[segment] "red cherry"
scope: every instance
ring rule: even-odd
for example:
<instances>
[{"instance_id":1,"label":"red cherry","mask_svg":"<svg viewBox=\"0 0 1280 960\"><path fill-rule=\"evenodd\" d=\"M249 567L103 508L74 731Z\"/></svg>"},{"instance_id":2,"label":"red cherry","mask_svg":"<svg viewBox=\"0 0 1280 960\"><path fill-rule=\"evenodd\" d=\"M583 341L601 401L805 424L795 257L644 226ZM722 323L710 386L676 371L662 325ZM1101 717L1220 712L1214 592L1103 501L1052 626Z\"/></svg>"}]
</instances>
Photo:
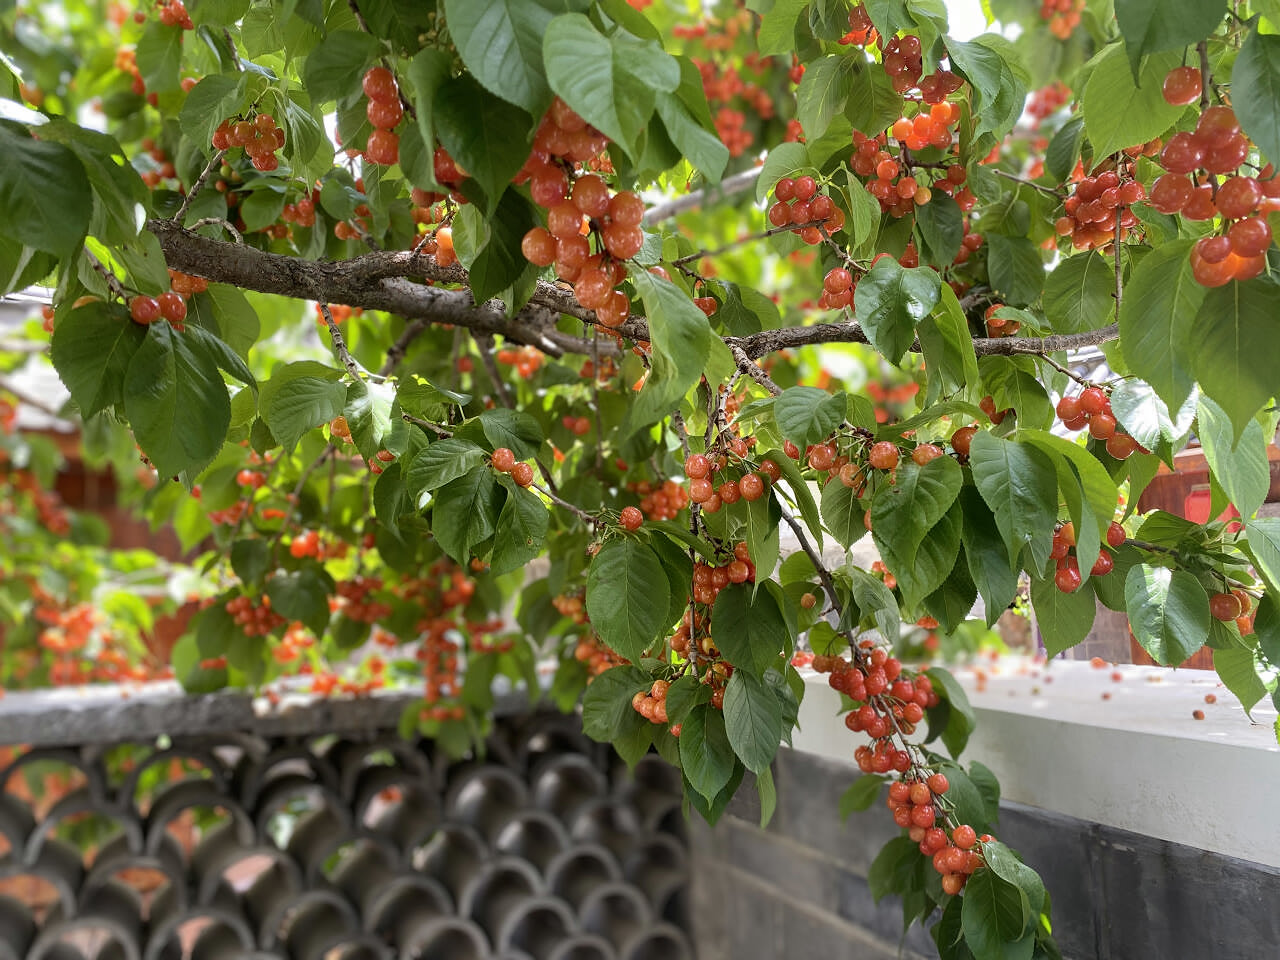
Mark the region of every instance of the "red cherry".
<instances>
[{"instance_id":1,"label":"red cherry","mask_svg":"<svg viewBox=\"0 0 1280 960\"><path fill-rule=\"evenodd\" d=\"M1125 530L1119 523L1111 522L1106 533L1106 540L1108 544L1114 548L1120 547L1125 541L1127 536Z\"/></svg>"},{"instance_id":2,"label":"red cherry","mask_svg":"<svg viewBox=\"0 0 1280 960\"><path fill-rule=\"evenodd\" d=\"M639 529L643 522L644 517L641 511L636 507L632 506L624 507L620 514L620 523L626 530L634 532Z\"/></svg>"},{"instance_id":3,"label":"red cherry","mask_svg":"<svg viewBox=\"0 0 1280 960\"><path fill-rule=\"evenodd\" d=\"M1162 85L1162 95L1170 105L1187 105L1198 99L1202 91L1202 79L1200 70L1191 66L1183 66L1172 69L1166 76Z\"/></svg>"},{"instance_id":4,"label":"red cherry","mask_svg":"<svg viewBox=\"0 0 1280 960\"><path fill-rule=\"evenodd\" d=\"M157 321L161 316L161 306L157 299L149 296L141 295L132 298L129 303L130 315L135 322L146 325Z\"/></svg>"},{"instance_id":5,"label":"red cherry","mask_svg":"<svg viewBox=\"0 0 1280 960\"><path fill-rule=\"evenodd\" d=\"M1102 413L1105 409L1108 401L1105 392L1097 387L1089 387L1082 392L1078 399L1081 412L1092 417Z\"/></svg>"}]
</instances>

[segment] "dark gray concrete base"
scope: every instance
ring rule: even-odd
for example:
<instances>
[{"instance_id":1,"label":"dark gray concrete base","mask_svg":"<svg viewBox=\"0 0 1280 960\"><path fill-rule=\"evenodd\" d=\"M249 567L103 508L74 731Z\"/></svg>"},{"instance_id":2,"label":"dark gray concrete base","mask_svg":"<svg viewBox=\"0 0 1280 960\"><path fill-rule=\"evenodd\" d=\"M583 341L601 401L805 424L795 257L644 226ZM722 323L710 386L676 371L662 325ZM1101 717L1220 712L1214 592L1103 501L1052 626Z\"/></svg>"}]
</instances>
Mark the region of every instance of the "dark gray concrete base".
<instances>
[{"instance_id":1,"label":"dark gray concrete base","mask_svg":"<svg viewBox=\"0 0 1280 960\"><path fill-rule=\"evenodd\" d=\"M697 821L691 828L694 928L700 960L890 960L937 956L928 932L916 926L903 939L900 903L893 897L874 904L865 880L869 865L884 842L899 832L881 805L840 822L838 799L857 774L855 767L783 748L773 766L779 806L770 827L761 831L754 790L747 784L716 828ZM1055 936L1066 960L1255 960L1280 954L1280 870L1022 805L1002 804L998 834L1041 874L1052 897Z\"/></svg>"}]
</instances>

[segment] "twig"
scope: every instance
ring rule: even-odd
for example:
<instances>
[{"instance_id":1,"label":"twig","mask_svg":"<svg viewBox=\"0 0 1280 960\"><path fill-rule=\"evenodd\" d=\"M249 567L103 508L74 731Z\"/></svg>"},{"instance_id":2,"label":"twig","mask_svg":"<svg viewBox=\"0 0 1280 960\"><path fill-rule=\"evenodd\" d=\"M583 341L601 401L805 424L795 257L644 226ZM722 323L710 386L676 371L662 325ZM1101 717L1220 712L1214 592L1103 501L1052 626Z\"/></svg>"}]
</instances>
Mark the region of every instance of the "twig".
<instances>
[{"instance_id":1,"label":"twig","mask_svg":"<svg viewBox=\"0 0 1280 960\"><path fill-rule=\"evenodd\" d=\"M191 203L195 197L203 188L215 170L219 169L226 154L226 149L220 149L212 156L204 169L188 190L178 210L171 219L175 222L182 223Z\"/></svg>"},{"instance_id":2,"label":"twig","mask_svg":"<svg viewBox=\"0 0 1280 960\"><path fill-rule=\"evenodd\" d=\"M594 526L600 523L599 517L589 513L577 506L563 499L549 489L535 484L531 484L532 489L536 490L556 505L568 511L590 525Z\"/></svg>"},{"instance_id":3,"label":"twig","mask_svg":"<svg viewBox=\"0 0 1280 960\"><path fill-rule=\"evenodd\" d=\"M475 336L475 340L481 356L481 361L492 384L499 403L507 409L514 409L514 402L499 371L493 354L495 345L493 336L485 334Z\"/></svg>"},{"instance_id":4,"label":"twig","mask_svg":"<svg viewBox=\"0 0 1280 960\"><path fill-rule=\"evenodd\" d=\"M603 443L604 437L601 410L599 400L599 387L600 365L598 330L592 329L592 364L593 374L591 382L593 413L596 431L595 456L596 470L598 475L603 473Z\"/></svg>"},{"instance_id":5,"label":"twig","mask_svg":"<svg viewBox=\"0 0 1280 960\"><path fill-rule=\"evenodd\" d=\"M110 291L122 300L128 301L130 296L117 276L101 262L86 246L83 252L93 270L101 275Z\"/></svg>"},{"instance_id":6,"label":"twig","mask_svg":"<svg viewBox=\"0 0 1280 960\"><path fill-rule=\"evenodd\" d=\"M1084 386L1089 386L1091 382L1084 378L1080 377L1068 368L1054 360L1049 354L1040 354L1038 358L1051 366L1071 379Z\"/></svg>"},{"instance_id":7,"label":"twig","mask_svg":"<svg viewBox=\"0 0 1280 960\"><path fill-rule=\"evenodd\" d=\"M226 219L215 217L206 217L198 220L191 225L189 229L196 230L203 226L210 225L220 226L230 233L237 244L244 244L244 238L237 228Z\"/></svg>"},{"instance_id":8,"label":"twig","mask_svg":"<svg viewBox=\"0 0 1280 960\"><path fill-rule=\"evenodd\" d=\"M819 227L826 223L826 219L820 219L798 224L791 224L779 227L774 227L752 234L740 237L721 246L710 250L705 249L673 260L671 264L680 269L686 264L696 261L705 257L713 257L750 242L768 238L775 235L802 230L809 227Z\"/></svg>"},{"instance_id":9,"label":"twig","mask_svg":"<svg viewBox=\"0 0 1280 960\"><path fill-rule=\"evenodd\" d=\"M1057 200L1061 199L1060 193L1052 188L1035 182L1020 176L993 167L989 170L998 176L1002 177L1013 182L1028 186L1044 194Z\"/></svg>"},{"instance_id":10,"label":"twig","mask_svg":"<svg viewBox=\"0 0 1280 960\"><path fill-rule=\"evenodd\" d=\"M390 376L403 360L410 345L429 325L428 321L420 318L407 323L399 338L388 349L386 358L378 372L380 376Z\"/></svg>"},{"instance_id":11,"label":"twig","mask_svg":"<svg viewBox=\"0 0 1280 960\"><path fill-rule=\"evenodd\" d=\"M270 546L270 553L274 556L286 531L297 513L301 494L310 476L330 458L336 454L337 448L331 440L317 458L302 471L294 488L287 501L289 505L288 512L281 522L281 526L272 539Z\"/></svg>"},{"instance_id":12,"label":"twig","mask_svg":"<svg viewBox=\"0 0 1280 960\"><path fill-rule=\"evenodd\" d=\"M406 413L402 413L402 419L407 422L424 428L430 430L443 438L451 438L454 434L445 428L432 422Z\"/></svg>"},{"instance_id":13,"label":"twig","mask_svg":"<svg viewBox=\"0 0 1280 960\"><path fill-rule=\"evenodd\" d=\"M843 614L843 607L833 580L820 555L810 541L803 527L784 505L779 504L782 518L791 528L795 534L802 548L813 564L824 589L833 608L839 613Z\"/></svg>"},{"instance_id":14,"label":"twig","mask_svg":"<svg viewBox=\"0 0 1280 960\"><path fill-rule=\"evenodd\" d=\"M1121 308L1123 292L1121 251L1122 225L1119 217L1117 217L1114 229L1113 254L1115 278L1115 311L1117 331Z\"/></svg>"},{"instance_id":15,"label":"twig","mask_svg":"<svg viewBox=\"0 0 1280 960\"><path fill-rule=\"evenodd\" d=\"M321 301L318 305L330 333L334 349L340 361L354 380L362 380L362 370L350 353L344 338L333 316L328 304Z\"/></svg>"},{"instance_id":16,"label":"twig","mask_svg":"<svg viewBox=\"0 0 1280 960\"><path fill-rule=\"evenodd\" d=\"M730 348L731 353L734 358L740 373L749 377L767 390L774 396L778 396L783 391L756 362L748 356L741 346L731 343Z\"/></svg>"},{"instance_id":17,"label":"twig","mask_svg":"<svg viewBox=\"0 0 1280 960\"><path fill-rule=\"evenodd\" d=\"M644 223L650 225L672 218L680 213L700 207L707 201L720 201L752 189L759 178L763 167L754 167L725 178L718 183L654 205L645 212Z\"/></svg>"},{"instance_id":18,"label":"twig","mask_svg":"<svg viewBox=\"0 0 1280 960\"><path fill-rule=\"evenodd\" d=\"M1202 86L1199 103L1202 113L1210 104L1211 70L1207 50L1207 40L1202 40L1197 43L1196 48L1198 55Z\"/></svg>"}]
</instances>

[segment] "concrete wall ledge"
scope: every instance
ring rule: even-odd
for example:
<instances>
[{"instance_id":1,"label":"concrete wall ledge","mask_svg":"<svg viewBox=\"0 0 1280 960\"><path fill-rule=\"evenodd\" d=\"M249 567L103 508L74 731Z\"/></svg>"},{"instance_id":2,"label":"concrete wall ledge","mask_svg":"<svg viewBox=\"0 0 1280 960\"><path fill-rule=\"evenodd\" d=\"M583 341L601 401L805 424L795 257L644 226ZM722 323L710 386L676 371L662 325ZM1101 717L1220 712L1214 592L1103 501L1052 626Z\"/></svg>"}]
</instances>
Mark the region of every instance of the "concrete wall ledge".
<instances>
[{"instance_id":1,"label":"concrete wall ledge","mask_svg":"<svg viewBox=\"0 0 1280 960\"><path fill-rule=\"evenodd\" d=\"M1057 660L1047 664L1023 658L1004 658L954 670L977 713L977 729L961 759L976 759L991 768L1001 782L1003 800L1269 866L1280 867L1280 831L1275 830L1273 810L1260 798L1280 796L1280 750L1275 733L1276 712L1266 700L1246 716L1238 700L1209 672L1121 664L1095 668L1089 662ZM821 675L807 671L807 689L793 743L798 750L847 763L853 776L852 753L863 739L845 729L837 695ZM1194 710L1204 711L1205 720L1193 719ZM1216 703L1205 703L1205 694L1214 694Z\"/></svg>"}]
</instances>

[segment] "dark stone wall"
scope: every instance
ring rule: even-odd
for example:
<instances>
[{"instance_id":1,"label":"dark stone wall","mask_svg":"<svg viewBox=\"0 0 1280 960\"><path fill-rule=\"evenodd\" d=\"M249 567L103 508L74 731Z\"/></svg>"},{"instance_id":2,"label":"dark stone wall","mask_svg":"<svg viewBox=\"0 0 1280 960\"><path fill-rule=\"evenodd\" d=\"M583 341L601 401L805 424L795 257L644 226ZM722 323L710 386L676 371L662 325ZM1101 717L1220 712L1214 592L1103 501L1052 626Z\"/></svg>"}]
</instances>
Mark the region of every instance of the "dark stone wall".
<instances>
[{"instance_id":1,"label":"dark stone wall","mask_svg":"<svg viewBox=\"0 0 1280 960\"><path fill-rule=\"evenodd\" d=\"M856 767L783 748L773 766L779 806L767 829L760 830L756 795L748 782L717 827L691 823L693 926L699 960L914 960L937 955L926 930L914 927L903 940L900 903L893 897L874 903L866 882L867 869L883 843L899 832L881 805L840 822L838 799L856 775ZM1041 873L1052 898L1055 935L1066 960L1253 960L1280 955L1280 870L1018 804L1001 804L999 835Z\"/></svg>"}]
</instances>

